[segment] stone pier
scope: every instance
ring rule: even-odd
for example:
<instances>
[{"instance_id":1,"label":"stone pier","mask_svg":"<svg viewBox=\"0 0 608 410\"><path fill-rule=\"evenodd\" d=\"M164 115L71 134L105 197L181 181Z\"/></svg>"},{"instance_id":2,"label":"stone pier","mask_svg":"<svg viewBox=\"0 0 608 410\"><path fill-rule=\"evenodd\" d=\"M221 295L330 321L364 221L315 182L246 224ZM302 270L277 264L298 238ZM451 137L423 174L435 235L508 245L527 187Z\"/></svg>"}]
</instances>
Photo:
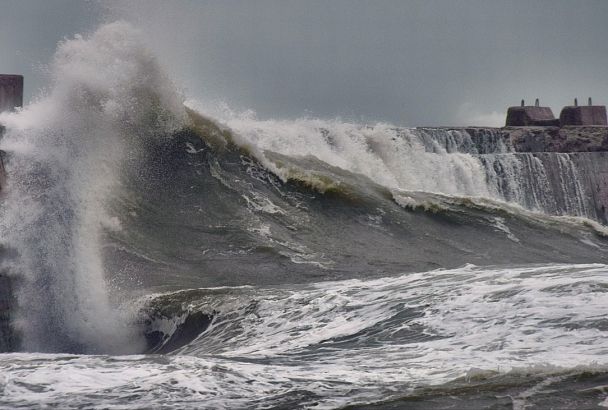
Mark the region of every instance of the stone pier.
<instances>
[{"instance_id":1,"label":"stone pier","mask_svg":"<svg viewBox=\"0 0 608 410\"><path fill-rule=\"evenodd\" d=\"M18 345L15 332L13 330L11 320L11 313L15 304L13 288L14 284L13 278L9 275L7 271L2 270L0 273L0 352L14 351ZM8 111L12 111L23 105L23 92L24 78L20 75L8 75L0 74L0 112ZM0 150L0 191L5 188L6 175L4 165L4 152ZM0 257L6 257L6 249L0 249ZM4 127L0 123L0 138L4 132Z\"/></svg>"},{"instance_id":2,"label":"stone pier","mask_svg":"<svg viewBox=\"0 0 608 410\"><path fill-rule=\"evenodd\" d=\"M23 103L23 98L24 78L20 75L0 74L0 112L13 110L18 107L22 107Z\"/></svg>"},{"instance_id":3,"label":"stone pier","mask_svg":"<svg viewBox=\"0 0 608 410\"><path fill-rule=\"evenodd\" d=\"M7 111L14 111L15 109L23 106L24 77L22 75L8 74L0 74L0 113ZM0 150L0 191L5 185L6 175L4 165L4 152ZM4 128L0 122L0 136L1 138L4 132Z\"/></svg>"}]
</instances>

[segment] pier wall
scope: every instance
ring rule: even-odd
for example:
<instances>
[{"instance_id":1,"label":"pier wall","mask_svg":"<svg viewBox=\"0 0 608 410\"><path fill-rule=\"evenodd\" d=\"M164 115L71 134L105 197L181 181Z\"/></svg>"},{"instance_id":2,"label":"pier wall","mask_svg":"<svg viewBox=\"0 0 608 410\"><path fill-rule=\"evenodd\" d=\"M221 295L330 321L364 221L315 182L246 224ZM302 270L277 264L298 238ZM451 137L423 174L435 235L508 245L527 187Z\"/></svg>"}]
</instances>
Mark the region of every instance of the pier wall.
<instances>
[{"instance_id":1,"label":"pier wall","mask_svg":"<svg viewBox=\"0 0 608 410\"><path fill-rule=\"evenodd\" d=\"M608 124L606 110L606 106L569 106L563 108L560 114L560 126L607 126Z\"/></svg>"},{"instance_id":2,"label":"pier wall","mask_svg":"<svg viewBox=\"0 0 608 410\"><path fill-rule=\"evenodd\" d=\"M0 74L0 112L7 111L11 111L18 107L22 107L23 103L23 98L24 78L20 75L14 75Z\"/></svg>"},{"instance_id":3,"label":"pier wall","mask_svg":"<svg viewBox=\"0 0 608 410\"><path fill-rule=\"evenodd\" d=\"M10 313L14 308L15 303L13 290L14 284L14 279L5 271L0 271L0 352L12 351L16 349L18 344L16 338L16 334L12 328L11 317ZM11 111L23 106L23 98L24 78L20 75L10 75L0 74L0 112ZM4 165L5 153L0 150L0 191L4 190L6 179L6 174ZM6 249L0 251L0 257L7 258ZM0 124L0 137L2 137L5 128Z\"/></svg>"}]
</instances>

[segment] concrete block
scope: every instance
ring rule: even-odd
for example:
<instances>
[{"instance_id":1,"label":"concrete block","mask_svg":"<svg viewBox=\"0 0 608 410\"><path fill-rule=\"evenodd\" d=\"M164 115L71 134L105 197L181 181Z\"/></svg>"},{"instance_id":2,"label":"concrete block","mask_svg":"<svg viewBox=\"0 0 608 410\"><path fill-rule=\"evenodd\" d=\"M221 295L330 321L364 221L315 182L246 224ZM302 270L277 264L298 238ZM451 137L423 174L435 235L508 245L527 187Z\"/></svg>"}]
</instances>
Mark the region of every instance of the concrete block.
<instances>
[{"instance_id":1,"label":"concrete block","mask_svg":"<svg viewBox=\"0 0 608 410\"><path fill-rule=\"evenodd\" d=\"M515 106L508 108L506 123L506 127L513 126L515 127L520 126L559 126L559 121L554 116L550 107L530 106Z\"/></svg>"},{"instance_id":2,"label":"concrete block","mask_svg":"<svg viewBox=\"0 0 608 410\"><path fill-rule=\"evenodd\" d=\"M14 75L0 74L0 112L13 110L18 107L22 107L23 103L23 92L24 78L20 75Z\"/></svg>"},{"instance_id":3,"label":"concrete block","mask_svg":"<svg viewBox=\"0 0 608 410\"><path fill-rule=\"evenodd\" d=\"M563 108L560 114L560 126L608 126L606 110L606 106L599 106L567 106Z\"/></svg>"}]
</instances>

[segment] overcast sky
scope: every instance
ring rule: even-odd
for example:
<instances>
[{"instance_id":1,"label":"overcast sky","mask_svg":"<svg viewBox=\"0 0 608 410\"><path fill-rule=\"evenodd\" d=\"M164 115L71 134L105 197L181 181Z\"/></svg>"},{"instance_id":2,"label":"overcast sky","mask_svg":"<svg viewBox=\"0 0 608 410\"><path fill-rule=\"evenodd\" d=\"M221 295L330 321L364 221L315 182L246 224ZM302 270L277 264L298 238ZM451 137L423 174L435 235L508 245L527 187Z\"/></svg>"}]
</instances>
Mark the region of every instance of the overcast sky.
<instances>
[{"instance_id":1,"label":"overcast sky","mask_svg":"<svg viewBox=\"0 0 608 410\"><path fill-rule=\"evenodd\" d=\"M340 117L360 121L387 121L406 126L502 123L507 105L518 105L522 97L531 102L538 97L556 113L575 97L585 101L589 95L602 104L608 103L608 2L604 0L495 0L360 0L256 0L99 2L68 0L0 0L0 72L25 74L26 78L26 99L32 99L48 81L44 67L53 54L57 41L75 34L88 32L104 21L119 19L132 21L143 30L150 45L176 82L189 96L205 101L225 102L235 109L254 109L261 118L291 118L305 115L326 118Z\"/></svg>"}]
</instances>

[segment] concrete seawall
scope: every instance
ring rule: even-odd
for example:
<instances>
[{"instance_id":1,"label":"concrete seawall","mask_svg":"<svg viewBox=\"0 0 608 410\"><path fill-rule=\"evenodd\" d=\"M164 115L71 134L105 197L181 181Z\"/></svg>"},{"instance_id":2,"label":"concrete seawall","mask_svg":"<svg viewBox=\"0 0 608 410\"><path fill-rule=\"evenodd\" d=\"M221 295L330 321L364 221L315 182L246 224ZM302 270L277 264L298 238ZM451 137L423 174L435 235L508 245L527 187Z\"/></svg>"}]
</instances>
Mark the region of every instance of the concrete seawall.
<instances>
[{"instance_id":1,"label":"concrete seawall","mask_svg":"<svg viewBox=\"0 0 608 410\"><path fill-rule=\"evenodd\" d=\"M581 190L578 200L584 202L589 217L608 225L608 127L594 126L574 126L570 127L507 127L503 128L461 127L421 128L420 130L438 130L445 134L456 133L468 136L461 141L470 141L461 147L451 147L451 151L473 152L482 158L487 155L508 155L518 159L524 163L532 158L541 166L548 189L552 196L550 213L559 214L569 214L572 205L563 188L565 180L572 177L572 171L577 175L576 188ZM519 182L528 187L533 186L540 175L535 175L536 168L524 168ZM563 154L567 156L568 162L574 165L575 170L566 170L563 163ZM568 175L563 173L569 171Z\"/></svg>"},{"instance_id":2,"label":"concrete seawall","mask_svg":"<svg viewBox=\"0 0 608 410\"><path fill-rule=\"evenodd\" d=\"M12 111L23 106L24 77L20 75L10 74L0 74L0 113L7 111ZM0 150L0 190L4 187L6 176L4 164L5 153ZM0 138L1 138L5 130L2 124L0 124Z\"/></svg>"},{"instance_id":3,"label":"concrete seawall","mask_svg":"<svg viewBox=\"0 0 608 410\"><path fill-rule=\"evenodd\" d=\"M600 221L605 224L608 224L608 152L581 152L569 154L576 164L580 176L583 182L583 186L593 205Z\"/></svg>"},{"instance_id":4,"label":"concrete seawall","mask_svg":"<svg viewBox=\"0 0 608 410\"><path fill-rule=\"evenodd\" d=\"M12 279L8 276L7 272L0 272L0 352L6 352L15 350L18 345L17 337L16 333L12 330L11 316L10 314L15 306L14 294L13 289L14 283Z\"/></svg>"},{"instance_id":5,"label":"concrete seawall","mask_svg":"<svg viewBox=\"0 0 608 410\"><path fill-rule=\"evenodd\" d=\"M10 312L14 304L13 282L9 276L7 271L0 271L0 352L13 351L16 345L15 335L11 328L11 321ZM6 179L4 164L4 152L0 150L0 197L5 187ZM0 258L7 258L7 253L5 249L0 249ZM0 138L3 134L4 130L0 125Z\"/></svg>"},{"instance_id":6,"label":"concrete seawall","mask_svg":"<svg viewBox=\"0 0 608 410\"><path fill-rule=\"evenodd\" d=\"M6 74L0 74L0 112L13 110L17 107L22 107L23 101L24 78L20 75Z\"/></svg>"},{"instance_id":7,"label":"concrete seawall","mask_svg":"<svg viewBox=\"0 0 608 410\"><path fill-rule=\"evenodd\" d=\"M521 127L503 128L499 130L504 134L505 140L509 141L515 151L520 152L588 152L608 151L608 127L584 126L569 126L567 127Z\"/></svg>"},{"instance_id":8,"label":"concrete seawall","mask_svg":"<svg viewBox=\"0 0 608 410\"><path fill-rule=\"evenodd\" d=\"M559 127L536 126L532 127L504 127L500 128L484 127L440 127L436 128L426 127L418 128L422 130L439 129L437 130L464 132L469 135L475 144L480 147L487 146L489 139L499 139L514 152L526 153L543 152L558 152L562 153L585 152L595 152L608 151L608 127L596 126L575 126Z\"/></svg>"},{"instance_id":9,"label":"concrete seawall","mask_svg":"<svg viewBox=\"0 0 608 410\"><path fill-rule=\"evenodd\" d=\"M582 187L588 196L590 204L595 209L596 219L608 225L608 127L564 127L560 128L548 127L540 128L518 128L504 129L505 138L509 140L516 152L549 153L555 152L567 153L576 166Z\"/></svg>"},{"instance_id":10,"label":"concrete seawall","mask_svg":"<svg viewBox=\"0 0 608 410\"><path fill-rule=\"evenodd\" d=\"M0 271L0 352L3 352L15 350L17 345L16 334L12 330L11 317L10 313L14 307L15 303L13 288L15 284L13 280L6 271ZM23 98L24 78L20 75L12 75L0 74L0 112L8 111L12 111L23 105ZM0 196L6 185L5 159L5 153L0 150ZM0 252L1 257L6 258L8 253L3 248ZM5 128L0 124L0 138L4 134Z\"/></svg>"}]
</instances>

